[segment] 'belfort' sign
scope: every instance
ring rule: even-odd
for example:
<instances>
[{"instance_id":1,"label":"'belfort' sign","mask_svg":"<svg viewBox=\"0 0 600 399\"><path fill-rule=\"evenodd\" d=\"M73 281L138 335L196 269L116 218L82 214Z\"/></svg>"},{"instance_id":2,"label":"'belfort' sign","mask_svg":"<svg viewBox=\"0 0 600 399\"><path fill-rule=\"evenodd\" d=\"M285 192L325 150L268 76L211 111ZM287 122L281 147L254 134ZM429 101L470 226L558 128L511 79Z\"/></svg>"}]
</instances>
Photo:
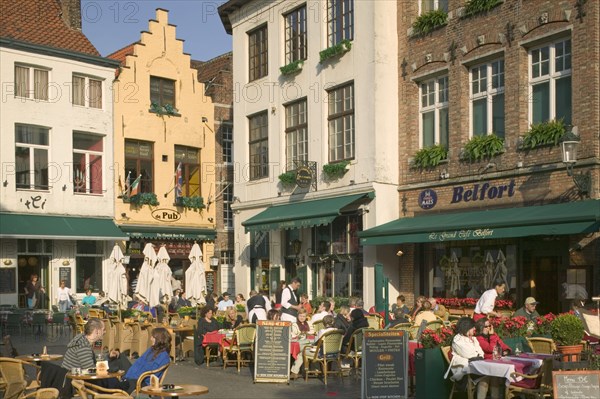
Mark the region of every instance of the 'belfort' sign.
<instances>
[{"instance_id":1,"label":"'belfort' sign","mask_svg":"<svg viewBox=\"0 0 600 399\"><path fill-rule=\"evenodd\" d=\"M464 186L458 186L453 188L453 193L451 203L467 202L474 201L481 201L487 199L491 200L503 198L504 196L511 197L514 195L515 183L514 179L507 184L499 185L492 185L488 182L481 184L480 183L474 184L472 188L466 190Z\"/></svg>"}]
</instances>

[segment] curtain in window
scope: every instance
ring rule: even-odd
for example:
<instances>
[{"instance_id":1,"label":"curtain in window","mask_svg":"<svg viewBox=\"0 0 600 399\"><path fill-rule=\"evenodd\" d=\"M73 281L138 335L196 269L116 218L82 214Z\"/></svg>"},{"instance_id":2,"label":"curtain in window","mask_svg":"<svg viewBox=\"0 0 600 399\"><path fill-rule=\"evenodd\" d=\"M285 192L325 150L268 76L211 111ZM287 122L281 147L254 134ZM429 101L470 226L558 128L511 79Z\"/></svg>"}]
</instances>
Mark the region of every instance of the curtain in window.
<instances>
[{"instance_id":1,"label":"curtain in window","mask_svg":"<svg viewBox=\"0 0 600 399\"><path fill-rule=\"evenodd\" d=\"M102 108L102 82L98 80L89 79L89 106L95 108Z\"/></svg>"},{"instance_id":2,"label":"curtain in window","mask_svg":"<svg viewBox=\"0 0 600 399\"><path fill-rule=\"evenodd\" d=\"M29 79L29 69L27 68L17 66L15 69L15 95L18 97L28 97Z\"/></svg>"},{"instance_id":3,"label":"curtain in window","mask_svg":"<svg viewBox=\"0 0 600 399\"><path fill-rule=\"evenodd\" d=\"M40 100L48 100L48 71L35 69L34 72L34 98Z\"/></svg>"},{"instance_id":4,"label":"curtain in window","mask_svg":"<svg viewBox=\"0 0 600 399\"><path fill-rule=\"evenodd\" d=\"M83 106L85 105L85 78L77 76L73 76L73 104Z\"/></svg>"}]
</instances>

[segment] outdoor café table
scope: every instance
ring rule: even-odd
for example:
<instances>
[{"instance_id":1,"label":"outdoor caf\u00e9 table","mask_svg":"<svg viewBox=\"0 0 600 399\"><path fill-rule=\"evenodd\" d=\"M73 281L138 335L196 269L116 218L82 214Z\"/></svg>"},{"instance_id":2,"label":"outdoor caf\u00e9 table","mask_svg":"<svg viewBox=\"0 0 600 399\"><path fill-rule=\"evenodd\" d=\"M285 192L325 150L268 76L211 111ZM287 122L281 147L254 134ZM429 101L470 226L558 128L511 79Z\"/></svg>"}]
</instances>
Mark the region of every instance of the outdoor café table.
<instances>
[{"instance_id":1,"label":"outdoor caf\u00e9 table","mask_svg":"<svg viewBox=\"0 0 600 399\"><path fill-rule=\"evenodd\" d=\"M224 339L225 341L228 337L231 338L232 336L232 332L231 334L227 334L219 332L224 330L220 330L218 331L207 332L204 336L202 344L205 347L210 344L216 344L220 346L222 346Z\"/></svg>"},{"instance_id":2,"label":"outdoor caf\u00e9 table","mask_svg":"<svg viewBox=\"0 0 600 399\"><path fill-rule=\"evenodd\" d=\"M49 354L45 355L20 355L15 358L23 360L30 362L34 362L38 365L40 365L42 361L52 361L59 360L63 358L63 355L55 354Z\"/></svg>"},{"instance_id":3,"label":"outdoor caf\u00e9 table","mask_svg":"<svg viewBox=\"0 0 600 399\"><path fill-rule=\"evenodd\" d=\"M500 377L506 379L506 386L513 382L519 381L523 378L519 377L512 379L511 374L515 372L527 374L537 371L541 364L541 360L539 364L532 359L511 357L504 357L496 360L490 359L469 362L469 373L485 376Z\"/></svg>"},{"instance_id":4,"label":"outdoor caf\u00e9 table","mask_svg":"<svg viewBox=\"0 0 600 399\"><path fill-rule=\"evenodd\" d=\"M189 332L188 333L193 331L193 327L191 326L185 326L181 326L173 327L169 327L169 329L173 331L173 332L179 339L179 344L177 345L175 359L176 361L184 359L183 358L182 348L183 338L184 340L183 333Z\"/></svg>"},{"instance_id":5,"label":"outdoor caf\u00e9 table","mask_svg":"<svg viewBox=\"0 0 600 399\"><path fill-rule=\"evenodd\" d=\"M181 384L177 384L174 389L163 389L162 387L158 389L154 389L150 386L146 386L141 388L140 392L147 395L151 396L170 397L176 398L182 396L196 396L206 394L209 392L208 387L200 385Z\"/></svg>"},{"instance_id":6,"label":"outdoor caf\u00e9 table","mask_svg":"<svg viewBox=\"0 0 600 399\"><path fill-rule=\"evenodd\" d=\"M120 380L126 371L120 370L115 372L110 372L99 375L95 373L88 373L75 375L70 372L67 372L66 377L68 378L87 381L91 380L95 380L111 378L116 378Z\"/></svg>"}]
</instances>

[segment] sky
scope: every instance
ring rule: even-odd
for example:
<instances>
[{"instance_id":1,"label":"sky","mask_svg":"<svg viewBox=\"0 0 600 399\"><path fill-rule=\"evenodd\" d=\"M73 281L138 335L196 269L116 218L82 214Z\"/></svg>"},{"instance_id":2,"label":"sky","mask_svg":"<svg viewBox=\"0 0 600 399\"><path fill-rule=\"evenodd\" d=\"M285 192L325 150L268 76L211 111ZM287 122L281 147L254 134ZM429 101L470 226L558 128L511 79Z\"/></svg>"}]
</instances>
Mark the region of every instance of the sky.
<instances>
[{"instance_id":1,"label":"sky","mask_svg":"<svg viewBox=\"0 0 600 399\"><path fill-rule=\"evenodd\" d=\"M103 56L107 55L140 39L140 31L148 31L148 21L156 17L156 8L161 8L169 10L169 23L177 26L176 30L178 39L184 40L184 52L191 54L192 59L206 61L231 50L231 36L226 33L219 17L217 9L226 0L164 0L160 1L148 0L82 0L82 26L83 32Z\"/></svg>"}]
</instances>

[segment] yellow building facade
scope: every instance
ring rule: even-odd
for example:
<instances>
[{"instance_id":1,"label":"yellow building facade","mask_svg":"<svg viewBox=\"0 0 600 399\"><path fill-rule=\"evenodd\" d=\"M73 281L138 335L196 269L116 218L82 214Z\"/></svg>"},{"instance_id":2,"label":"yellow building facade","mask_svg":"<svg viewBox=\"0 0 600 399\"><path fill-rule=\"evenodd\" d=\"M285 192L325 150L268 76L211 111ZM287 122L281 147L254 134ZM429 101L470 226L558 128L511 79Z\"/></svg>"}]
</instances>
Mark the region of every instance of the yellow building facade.
<instances>
[{"instance_id":1,"label":"yellow building facade","mask_svg":"<svg viewBox=\"0 0 600 399\"><path fill-rule=\"evenodd\" d=\"M208 260L213 254L215 234L215 134L213 130L213 105L210 98L204 95L205 85L197 81L197 72L190 67L190 55L183 52L183 40L176 39L176 26L168 24L168 11L157 8L155 20L150 20L148 30L142 32L139 41L108 56L122 62L113 86L114 97L115 167L116 182L115 221L130 238L124 255L129 255L129 278L134 279L143 261L142 250L147 242L153 243L156 250L164 244L171 258L170 264L175 278L183 281L185 270L189 264L188 255L194 242L200 243L207 272L209 291L212 279Z\"/></svg>"}]
</instances>

